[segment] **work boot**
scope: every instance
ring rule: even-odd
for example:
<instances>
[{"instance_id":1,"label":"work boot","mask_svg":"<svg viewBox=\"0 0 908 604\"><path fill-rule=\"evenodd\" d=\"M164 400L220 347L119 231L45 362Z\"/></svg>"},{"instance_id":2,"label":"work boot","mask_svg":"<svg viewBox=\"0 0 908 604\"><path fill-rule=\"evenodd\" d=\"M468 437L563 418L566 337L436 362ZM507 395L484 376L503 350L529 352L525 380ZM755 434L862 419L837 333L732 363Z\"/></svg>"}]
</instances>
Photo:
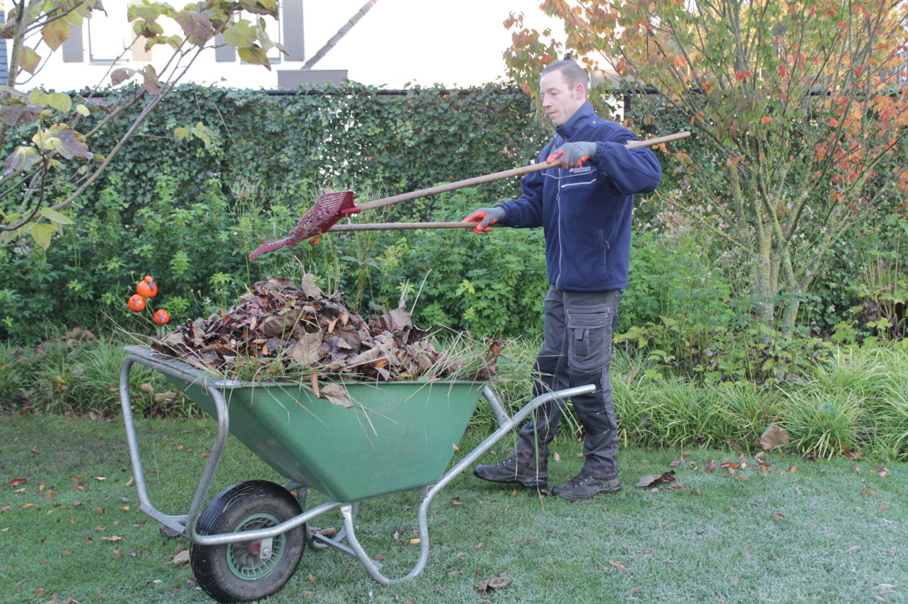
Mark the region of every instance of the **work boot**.
<instances>
[{"instance_id":1,"label":"work boot","mask_svg":"<svg viewBox=\"0 0 908 604\"><path fill-rule=\"evenodd\" d=\"M474 475L481 479L498 483L516 483L528 488L543 489L547 488L547 459L539 462L532 456L524 457L513 454L494 464L475 466Z\"/></svg>"},{"instance_id":2,"label":"work boot","mask_svg":"<svg viewBox=\"0 0 908 604\"><path fill-rule=\"evenodd\" d=\"M620 486L618 478L604 479L582 472L573 477L565 483L556 487L552 490L552 494L559 496L572 502L587 499L595 495L605 493L614 493L620 491Z\"/></svg>"}]
</instances>

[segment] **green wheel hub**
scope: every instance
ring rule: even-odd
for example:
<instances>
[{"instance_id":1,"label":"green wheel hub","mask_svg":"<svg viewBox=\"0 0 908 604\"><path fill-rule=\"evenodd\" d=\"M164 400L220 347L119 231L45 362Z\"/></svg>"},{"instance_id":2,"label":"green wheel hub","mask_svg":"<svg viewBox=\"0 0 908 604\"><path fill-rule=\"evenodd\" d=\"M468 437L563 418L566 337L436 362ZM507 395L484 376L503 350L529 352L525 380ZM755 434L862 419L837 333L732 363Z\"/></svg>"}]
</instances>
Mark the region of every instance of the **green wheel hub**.
<instances>
[{"instance_id":1,"label":"green wheel hub","mask_svg":"<svg viewBox=\"0 0 908 604\"><path fill-rule=\"evenodd\" d=\"M237 577L244 580L258 580L272 572L279 563L286 547L286 534L280 534L272 539L270 556L262 557L262 540L257 539L252 541L229 544L227 550L227 560L230 571ZM241 521L234 532L249 531L273 527L280 523L279 519L272 515L265 513L257 513L249 516Z\"/></svg>"}]
</instances>

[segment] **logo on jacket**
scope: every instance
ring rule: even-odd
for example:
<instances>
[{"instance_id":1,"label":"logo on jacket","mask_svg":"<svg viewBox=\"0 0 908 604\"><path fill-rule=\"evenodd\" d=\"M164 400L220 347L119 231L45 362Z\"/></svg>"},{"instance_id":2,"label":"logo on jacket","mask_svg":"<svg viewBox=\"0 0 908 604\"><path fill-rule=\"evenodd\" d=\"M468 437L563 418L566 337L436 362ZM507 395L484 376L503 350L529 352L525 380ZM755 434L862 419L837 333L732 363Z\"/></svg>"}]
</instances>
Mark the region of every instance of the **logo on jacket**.
<instances>
[{"instance_id":1,"label":"logo on jacket","mask_svg":"<svg viewBox=\"0 0 908 604\"><path fill-rule=\"evenodd\" d=\"M592 172L593 169L592 166L587 165L585 166L569 168L569 172L572 174L582 174Z\"/></svg>"}]
</instances>

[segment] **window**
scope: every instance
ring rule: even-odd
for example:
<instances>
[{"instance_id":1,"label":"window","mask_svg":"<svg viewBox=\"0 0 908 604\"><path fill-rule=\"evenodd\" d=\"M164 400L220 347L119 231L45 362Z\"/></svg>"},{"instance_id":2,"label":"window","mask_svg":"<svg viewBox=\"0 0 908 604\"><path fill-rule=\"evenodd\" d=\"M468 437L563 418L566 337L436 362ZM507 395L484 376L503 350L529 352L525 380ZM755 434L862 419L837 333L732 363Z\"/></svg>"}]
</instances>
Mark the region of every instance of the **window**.
<instances>
[{"instance_id":1,"label":"window","mask_svg":"<svg viewBox=\"0 0 908 604\"><path fill-rule=\"evenodd\" d=\"M123 55L124 50L132 45L134 36L131 26L127 21L127 2L112 2L105 5L107 15L100 11L93 13L92 18L86 20L88 28L88 45L89 61L94 62L111 62L118 59L125 60L132 58L129 54Z\"/></svg>"}]
</instances>

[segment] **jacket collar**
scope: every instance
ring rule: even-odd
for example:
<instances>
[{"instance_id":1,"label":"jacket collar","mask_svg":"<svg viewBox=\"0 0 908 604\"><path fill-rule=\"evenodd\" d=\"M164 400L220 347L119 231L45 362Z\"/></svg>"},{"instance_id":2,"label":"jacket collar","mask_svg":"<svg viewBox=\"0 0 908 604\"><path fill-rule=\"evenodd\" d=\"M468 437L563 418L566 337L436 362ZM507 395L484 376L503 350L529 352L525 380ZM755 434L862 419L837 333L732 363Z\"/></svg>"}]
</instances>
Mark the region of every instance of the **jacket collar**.
<instances>
[{"instance_id":1,"label":"jacket collar","mask_svg":"<svg viewBox=\"0 0 908 604\"><path fill-rule=\"evenodd\" d=\"M585 102L566 123L556 128L555 132L566 140L571 140L572 136L580 129L582 123L592 117L595 113L593 106L589 102Z\"/></svg>"}]
</instances>

